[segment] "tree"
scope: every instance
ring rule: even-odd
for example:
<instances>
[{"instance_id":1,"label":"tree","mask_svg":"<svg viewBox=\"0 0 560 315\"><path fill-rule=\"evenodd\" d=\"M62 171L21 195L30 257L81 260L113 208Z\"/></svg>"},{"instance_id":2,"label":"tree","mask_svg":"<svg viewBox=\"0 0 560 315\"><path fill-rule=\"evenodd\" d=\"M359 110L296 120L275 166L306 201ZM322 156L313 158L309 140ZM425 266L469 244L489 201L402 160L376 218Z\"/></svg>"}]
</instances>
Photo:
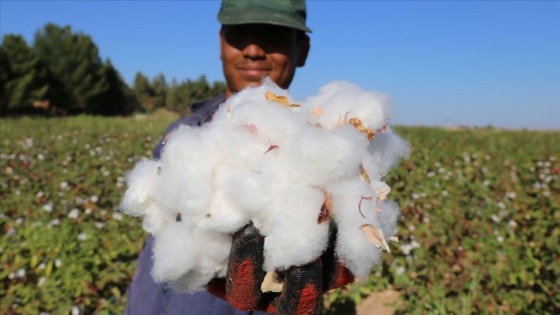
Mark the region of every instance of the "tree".
<instances>
[{"instance_id":1,"label":"tree","mask_svg":"<svg viewBox=\"0 0 560 315\"><path fill-rule=\"evenodd\" d=\"M167 108L184 114L188 113L192 104L225 91L225 82L214 82L211 86L204 75L195 80L188 80L181 82L173 79L169 86L163 73L150 80L140 72L136 74L133 89L128 87L109 59L102 61L97 47L90 36L79 32L74 33L70 26L62 27L49 23L36 33L33 45L30 48L20 35L6 35L0 47L0 113L24 113L39 107L46 107L51 114L77 114L81 113L111 115L119 115L128 114L139 109L150 112L158 108Z\"/></svg>"},{"instance_id":2,"label":"tree","mask_svg":"<svg viewBox=\"0 0 560 315\"><path fill-rule=\"evenodd\" d=\"M52 75L60 81L66 96L63 103L54 104L58 107L62 108L70 113L93 112L87 108L99 108L103 106L94 102L103 99L101 95L111 89L108 79L104 74L104 68L100 58L98 49L91 37L82 33L73 33L70 26L62 27L49 23L40 31L36 33L33 49L42 62L47 66Z\"/></svg>"},{"instance_id":3,"label":"tree","mask_svg":"<svg viewBox=\"0 0 560 315\"><path fill-rule=\"evenodd\" d=\"M139 104L140 109L144 111L151 111L153 108L153 97L156 95L150 84L149 79L140 72L137 72L135 76L133 88L134 95L136 99Z\"/></svg>"},{"instance_id":4,"label":"tree","mask_svg":"<svg viewBox=\"0 0 560 315\"><path fill-rule=\"evenodd\" d=\"M11 77L11 71L9 63L7 54L3 46L0 44L0 114L4 113L7 109L8 97L6 91L6 85L8 81Z\"/></svg>"},{"instance_id":5,"label":"tree","mask_svg":"<svg viewBox=\"0 0 560 315\"><path fill-rule=\"evenodd\" d=\"M0 76L1 93L0 100L0 104L2 113L13 112L29 112L33 110L34 104L39 104L36 102L44 101L48 94L50 89L49 80L49 74L47 69L28 45L24 38L19 35L9 35L4 36L2 45L0 49L0 64L2 68Z\"/></svg>"},{"instance_id":6,"label":"tree","mask_svg":"<svg viewBox=\"0 0 560 315\"><path fill-rule=\"evenodd\" d=\"M190 107L195 103L209 98L225 91L225 83L221 82L215 82L211 87L204 75L202 75L196 80L187 80L179 84L174 80L167 92L166 107L170 110L178 112L182 114L186 114L190 111Z\"/></svg>"},{"instance_id":7,"label":"tree","mask_svg":"<svg viewBox=\"0 0 560 315\"><path fill-rule=\"evenodd\" d=\"M152 88L154 93L153 100L153 109L161 108L165 107L166 103L166 96L168 88L168 87L164 74L159 74L158 76L154 78L150 84L151 88Z\"/></svg>"},{"instance_id":8,"label":"tree","mask_svg":"<svg viewBox=\"0 0 560 315\"><path fill-rule=\"evenodd\" d=\"M109 88L93 98L91 103L87 109L87 113L93 114L110 115L126 115L131 113L137 108L137 102L131 90L124 82L122 78L109 59L107 59L104 64L101 70L101 76L107 83Z\"/></svg>"},{"instance_id":9,"label":"tree","mask_svg":"<svg viewBox=\"0 0 560 315\"><path fill-rule=\"evenodd\" d=\"M166 93L166 103L165 107L170 110L175 111L177 111L177 105L182 102L181 97L179 93L179 86L176 79L174 78Z\"/></svg>"},{"instance_id":10,"label":"tree","mask_svg":"<svg viewBox=\"0 0 560 315\"><path fill-rule=\"evenodd\" d=\"M216 95L220 93L224 93L224 92L226 89L226 83L222 81L214 81L208 92L208 95L212 96Z\"/></svg>"}]
</instances>

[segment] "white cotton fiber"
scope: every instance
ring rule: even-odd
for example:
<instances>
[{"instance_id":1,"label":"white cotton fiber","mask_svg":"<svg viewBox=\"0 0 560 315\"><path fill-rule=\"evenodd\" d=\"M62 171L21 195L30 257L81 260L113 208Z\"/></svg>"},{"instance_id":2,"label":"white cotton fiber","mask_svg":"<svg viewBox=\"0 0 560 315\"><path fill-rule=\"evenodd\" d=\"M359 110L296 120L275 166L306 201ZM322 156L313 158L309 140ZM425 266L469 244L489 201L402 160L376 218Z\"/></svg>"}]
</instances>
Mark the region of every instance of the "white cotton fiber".
<instances>
[{"instance_id":1,"label":"white cotton fiber","mask_svg":"<svg viewBox=\"0 0 560 315\"><path fill-rule=\"evenodd\" d=\"M198 258L199 250L194 243L194 231L188 228L180 222L172 222L163 230L157 236L154 247L154 254L155 260L152 274L155 280L161 282L174 280L188 273L195 265Z\"/></svg>"},{"instance_id":2,"label":"white cotton fiber","mask_svg":"<svg viewBox=\"0 0 560 315\"><path fill-rule=\"evenodd\" d=\"M368 242L366 237L359 228L363 223L376 223L375 216L375 197L370 201L362 197L373 197L371 187L358 176L356 176L331 187L335 190L332 197L333 203L333 217L338 226L337 243L335 249L337 255L352 272L359 278L363 278L376 263L381 253L381 251Z\"/></svg>"},{"instance_id":3,"label":"white cotton fiber","mask_svg":"<svg viewBox=\"0 0 560 315\"><path fill-rule=\"evenodd\" d=\"M361 156L366 155L367 139L354 130L349 130L352 132L336 132L326 129L312 127L308 125L305 132L299 136L288 139L282 149L278 151L279 157L286 160L285 172L291 172L304 183L311 186L316 186L325 187L326 185L346 176L348 174L357 170L361 162Z\"/></svg>"},{"instance_id":4,"label":"white cotton fiber","mask_svg":"<svg viewBox=\"0 0 560 315\"><path fill-rule=\"evenodd\" d=\"M307 263L318 257L325 250L328 237L328 223L317 224L317 218L324 199L324 194L320 189L309 187L299 186L273 185L270 193L274 194L269 205L255 215L255 225L265 237L264 251L265 257L264 267L266 271L275 270L284 270L293 265L299 265Z\"/></svg>"},{"instance_id":5,"label":"white cotton fiber","mask_svg":"<svg viewBox=\"0 0 560 315\"><path fill-rule=\"evenodd\" d=\"M157 282L167 282L183 291L193 292L200 289L214 277L225 275L227 260L231 246L231 237L225 234L201 230L190 224L184 224L180 222L174 222L168 225L166 229L156 236L153 255L154 263L152 275Z\"/></svg>"},{"instance_id":6,"label":"white cotton fiber","mask_svg":"<svg viewBox=\"0 0 560 315\"><path fill-rule=\"evenodd\" d=\"M211 230L223 233L234 233L242 227L249 221L249 217L246 211L238 206L234 201L236 197L226 193L231 187L227 185L227 181L232 177L237 175L242 171L237 171L224 167L215 167L211 184L213 188L213 196L207 212L202 216L195 219L196 223L204 230Z\"/></svg>"},{"instance_id":7,"label":"white cotton fiber","mask_svg":"<svg viewBox=\"0 0 560 315\"><path fill-rule=\"evenodd\" d=\"M264 237L264 270L287 270L292 266L306 264L318 258L326 249L332 220L337 227L336 255L358 278L365 278L380 258L382 249L389 250L386 240L394 235L399 209L395 203L387 199L391 188L382 179L408 151L408 145L387 126L391 112L390 100L386 95L373 91L365 91L353 84L342 81L333 82L321 88L318 95L298 103L286 92L266 78L261 86L246 89L228 99L214 115L212 121L200 127L183 126L171 133L158 161L142 160L127 177L128 187L121 206L128 215L144 215L144 228L155 236L153 277L156 281L169 283L175 290L191 292L202 289L212 278L225 276L232 234L251 222ZM332 200L332 210L325 206Z\"/></svg>"},{"instance_id":8,"label":"white cotton fiber","mask_svg":"<svg viewBox=\"0 0 560 315\"><path fill-rule=\"evenodd\" d=\"M351 83L343 81L335 81L322 87L319 94L306 100L306 104L311 110L321 108L323 109L323 115L310 115L313 123L318 123L325 127L333 129L341 125L344 119L359 117L367 128L380 129L387 123L391 116L390 103L389 97L381 93L373 91L364 91L357 86Z\"/></svg>"},{"instance_id":9,"label":"white cotton fiber","mask_svg":"<svg viewBox=\"0 0 560 315\"><path fill-rule=\"evenodd\" d=\"M388 128L388 132L377 134L375 141L372 141L368 148L369 154L364 157L364 165L369 173L373 174L379 178L384 176L388 173L390 169L394 167L400 159L406 157L409 152L409 144L397 135L393 133Z\"/></svg>"},{"instance_id":10,"label":"white cotton fiber","mask_svg":"<svg viewBox=\"0 0 560 315\"><path fill-rule=\"evenodd\" d=\"M128 183L128 188L122 201L122 208L125 213L132 216L139 216L144 214L148 206L153 200L153 193L157 185L158 177L158 171L159 163L156 161L152 161L145 159L139 161L133 170L127 174L126 179Z\"/></svg>"},{"instance_id":11,"label":"white cotton fiber","mask_svg":"<svg viewBox=\"0 0 560 315\"><path fill-rule=\"evenodd\" d=\"M153 201L148 204L144 213L143 222L143 229L148 232L155 235L170 223L174 221L176 216L166 211L162 210L156 202Z\"/></svg>"}]
</instances>

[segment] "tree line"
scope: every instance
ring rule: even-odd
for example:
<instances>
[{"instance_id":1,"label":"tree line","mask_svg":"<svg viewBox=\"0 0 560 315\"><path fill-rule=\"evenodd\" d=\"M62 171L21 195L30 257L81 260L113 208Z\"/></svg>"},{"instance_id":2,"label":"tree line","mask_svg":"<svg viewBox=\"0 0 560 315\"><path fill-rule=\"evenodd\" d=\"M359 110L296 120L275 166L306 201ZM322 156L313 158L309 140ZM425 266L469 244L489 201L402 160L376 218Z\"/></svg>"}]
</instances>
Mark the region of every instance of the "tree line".
<instances>
[{"instance_id":1,"label":"tree line","mask_svg":"<svg viewBox=\"0 0 560 315\"><path fill-rule=\"evenodd\" d=\"M101 60L97 46L89 35L79 32L73 32L70 26L63 27L50 23L36 33L31 46L21 35L7 34L3 37L0 47L0 116L34 114L54 116L61 116L81 114L106 115L127 115L137 112L150 112L159 108L163 108L182 113L187 113L192 103L211 97L225 90L225 83L219 82L209 83L203 74L197 79L178 82L174 79L168 83L163 73L151 79L139 72L136 74L133 86L129 87L124 81L109 59Z\"/></svg>"}]
</instances>

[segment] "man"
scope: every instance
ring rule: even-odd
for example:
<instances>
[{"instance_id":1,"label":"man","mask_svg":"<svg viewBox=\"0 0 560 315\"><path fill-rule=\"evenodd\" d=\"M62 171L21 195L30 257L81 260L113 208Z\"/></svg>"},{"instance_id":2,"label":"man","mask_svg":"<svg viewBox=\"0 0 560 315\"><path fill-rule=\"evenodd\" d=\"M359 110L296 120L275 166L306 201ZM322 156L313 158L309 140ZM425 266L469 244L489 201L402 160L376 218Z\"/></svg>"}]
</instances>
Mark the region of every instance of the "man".
<instances>
[{"instance_id":1,"label":"man","mask_svg":"<svg viewBox=\"0 0 560 315\"><path fill-rule=\"evenodd\" d=\"M217 18L223 24L219 34L220 44L220 56L227 85L225 93L203 102L193 105L191 115L180 119L171 124L154 151L154 157L158 159L168 134L182 124L199 126L211 120L212 115L225 100L246 87L260 85L263 77L268 76L280 87L287 89L292 81L297 68L304 66L310 47L310 41L306 33L312 31L305 25L306 7L304 0L245 0L241 1L224 0ZM250 314L263 314L258 312L236 310L230 303L242 309L256 309L271 310L267 303L246 304L244 300L255 300L254 296L250 293L237 294L239 286L229 287L227 294L223 284L218 284L209 289L221 299L207 292L198 292L194 294L180 294L165 286L156 284L151 276L152 262L151 256L154 239L150 235L138 261L138 266L132 282L128 290L128 302L125 314ZM234 239L244 244L248 236L250 242L254 240L253 236L258 235L257 230L249 226L240 237ZM246 255L253 260L252 246L248 249L233 245L234 249L239 249L234 255ZM236 296L239 303L232 303L231 296ZM228 278L235 280L235 275L230 275L228 270ZM284 311L275 309L280 313ZM223 299L229 299L229 303Z\"/></svg>"}]
</instances>

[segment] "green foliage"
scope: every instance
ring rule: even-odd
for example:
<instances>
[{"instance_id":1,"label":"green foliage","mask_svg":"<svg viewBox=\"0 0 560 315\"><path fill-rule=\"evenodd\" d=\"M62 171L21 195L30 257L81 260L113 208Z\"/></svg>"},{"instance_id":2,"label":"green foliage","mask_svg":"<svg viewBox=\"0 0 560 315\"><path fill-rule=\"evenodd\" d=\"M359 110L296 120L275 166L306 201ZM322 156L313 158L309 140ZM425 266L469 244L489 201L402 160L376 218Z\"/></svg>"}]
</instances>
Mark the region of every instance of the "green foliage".
<instances>
[{"instance_id":1,"label":"green foliage","mask_svg":"<svg viewBox=\"0 0 560 315\"><path fill-rule=\"evenodd\" d=\"M27 44L23 37L16 35L5 35L3 39L0 55L0 63L2 66L2 72L0 82L2 85L2 93L0 97L0 111L4 112L9 111L29 111L33 106L34 100L41 100L45 98L49 87L47 82L48 78L47 70L42 64L37 56Z\"/></svg>"},{"instance_id":2,"label":"green foliage","mask_svg":"<svg viewBox=\"0 0 560 315\"><path fill-rule=\"evenodd\" d=\"M7 99L8 97L6 93L6 85L11 76L11 71L7 53L4 46L0 45L0 113L6 109L7 105Z\"/></svg>"},{"instance_id":3,"label":"green foliage","mask_svg":"<svg viewBox=\"0 0 560 315\"><path fill-rule=\"evenodd\" d=\"M160 74L151 80L150 86L153 92L152 102L154 110L160 108L164 108L166 104L166 98L168 86L166 79L164 74Z\"/></svg>"},{"instance_id":4,"label":"green foliage","mask_svg":"<svg viewBox=\"0 0 560 315\"><path fill-rule=\"evenodd\" d=\"M97 114L110 116L119 115L127 115L137 111L151 112L160 108L165 108L183 114L189 113L191 104L225 92L224 82L214 82L211 86L203 75L195 81L188 80L178 84L174 78L170 87L163 73L150 80L139 71L136 75L133 88L129 88L108 58L104 63L100 58L98 47L89 35L79 32L73 32L70 26L63 27L49 23L36 33L32 47L19 35L5 35L0 50L0 115L15 115L40 113L51 115Z\"/></svg>"},{"instance_id":5,"label":"green foliage","mask_svg":"<svg viewBox=\"0 0 560 315\"><path fill-rule=\"evenodd\" d=\"M42 112L42 113L63 115L84 113L110 115L122 115L132 112L136 103L131 92L108 59L104 64L100 59L98 49L91 37L82 33L73 33L70 26L62 27L50 23L36 33L33 45L31 49L20 35L6 35L0 47L0 63L2 70L0 77L0 114L21 114Z\"/></svg>"},{"instance_id":6,"label":"green foliage","mask_svg":"<svg viewBox=\"0 0 560 315\"><path fill-rule=\"evenodd\" d=\"M203 75L196 80L188 80L178 84L175 80L167 91L166 108L184 115L189 112L192 104L209 98L225 91L225 83L221 82L214 82L211 86L207 81L206 77Z\"/></svg>"},{"instance_id":7,"label":"green foliage","mask_svg":"<svg viewBox=\"0 0 560 315\"><path fill-rule=\"evenodd\" d=\"M36 314L44 311L53 314L68 314L74 305L87 314L97 312L122 313L125 291L134 271L136 258L145 237L139 220L122 215L116 210L124 191L124 175L139 159L150 156L162 130L177 116L160 115L156 117L140 116L128 119L89 117L81 116L63 119L24 119L0 121L1 142L0 147L0 195L1 201L0 232L0 314Z\"/></svg>"},{"instance_id":8,"label":"green foliage","mask_svg":"<svg viewBox=\"0 0 560 315\"><path fill-rule=\"evenodd\" d=\"M102 94L109 93L110 88L109 77L103 73L104 66L99 56L98 48L90 36L79 32L73 33L70 26L62 27L49 23L40 31L36 33L33 46L35 52L53 75L61 82L67 97L66 101L52 105L69 113L88 112L92 109L103 105L96 102L103 98Z\"/></svg>"},{"instance_id":9,"label":"green foliage","mask_svg":"<svg viewBox=\"0 0 560 315\"><path fill-rule=\"evenodd\" d=\"M397 312L403 314L558 314L560 309L560 247L558 241L560 234L560 181L559 132L504 131L495 129L459 130L453 131L435 128L402 127L395 129L412 143L412 155L389 174L387 179L393 190L389 196L400 204L402 212L398 227L399 243L390 243L392 252L384 254L381 264L373 269L370 277L326 296L330 306L324 313L343 314L374 292L391 288L401 292ZM0 314L26 314L44 311L52 314L67 313L75 306L85 313L122 313L126 301L125 292L135 269L135 261L145 238L140 219L121 215L115 211L125 190L124 176L142 157L149 157L162 131L175 116L162 115L138 116L132 118L113 118L79 117L60 119L36 119L0 120L0 198L2 212L0 216Z\"/></svg>"},{"instance_id":10,"label":"green foliage","mask_svg":"<svg viewBox=\"0 0 560 315\"><path fill-rule=\"evenodd\" d=\"M101 75L108 83L108 89L103 93L97 96L87 110L87 113L94 114L99 114L108 116L123 115L133 113L138 105L133 92L124 82L124 81L118 72L113 66L109 58L104 64L101 70Z\"/></svg>"},{"instance_id":11,"label":"green foliage","mask_svg":"<svg viewBox=\"0 0 560 315\"><path fill-rule=\"evenodd\" d=\"M169 110L183 115L189 113L191 105L195 103L212 97L225 91L225 83L221 82L214 82L211 86L204 75L200 76L197 80L188 80L178 83L174 78L169 86L163 74L158 75L150 82L147 77L140 72L138 72L135 77L133 91L142 109L146 112L151 112L159 108L165 108Z\"/></svg>"},{"instance_id":12,"label":"green foliage","mask_svg":"<svg viewBox=\"0 0 560 315\"><path fill-rule=\"evenodd\" d=\"M453 131L433 128L397 128L399 132L412 143L412 155L388 176L388 181L393 188L390 196L400 204L402 213L398 228L400 243L390 244L393 253L384 255L381 265L375 267L368 279L332 293L329 298L333 308L351 301L358 304L374 290L395 289L401 292L398 314L558 314L560 310L560 247L558 240L560 233L560 183L558 179L560 152L559 132L506 131L494 129L469 129Z\"/></svg>"},{"instance_id":13,"label":"green foliage","mask_svg":"<svg viewBox=\"0 0 560 315\"><path fill-rule=\"evenodd\" d=\"M134 95L139 104L141 109L146 112L150 112L154 107L153 102L153 98L155 94L154 90L152 89L150 84L149 79L140 72L137 72L135 76L133 88Z\"/></svg>"}]
</instances>

